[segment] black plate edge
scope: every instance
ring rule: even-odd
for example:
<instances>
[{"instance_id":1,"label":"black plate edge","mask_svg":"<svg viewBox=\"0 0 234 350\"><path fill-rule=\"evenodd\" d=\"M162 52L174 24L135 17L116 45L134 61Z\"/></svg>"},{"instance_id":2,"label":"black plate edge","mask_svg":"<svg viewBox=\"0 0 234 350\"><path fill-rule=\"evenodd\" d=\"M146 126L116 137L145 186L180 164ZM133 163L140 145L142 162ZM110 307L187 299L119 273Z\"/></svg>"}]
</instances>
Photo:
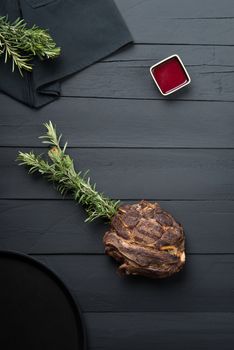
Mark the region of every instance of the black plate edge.
<instances>
[{"instance_id":1,"label":"black plate edge","mask_svg":"<svg viewBox=\"0 0 234 350\"><path fill-rule=\"evenodd\" d=\"M57 274L56 272L48 267L43 263L31 256L17 251L11 250L0 250L0 256L11 256L16 257L24 261L29 262L34 265L38 268L40 269L52 278L58 285L62 290L68 299L74 312L77 323L77 326L80 322L81 324L82 331L83 337L83 350L87 350L87 333L83 315L80 305L75 300L68 288L62 280ZM78 325L77 327L77 332L78 330Z\"/></svg>"}]
</instances>

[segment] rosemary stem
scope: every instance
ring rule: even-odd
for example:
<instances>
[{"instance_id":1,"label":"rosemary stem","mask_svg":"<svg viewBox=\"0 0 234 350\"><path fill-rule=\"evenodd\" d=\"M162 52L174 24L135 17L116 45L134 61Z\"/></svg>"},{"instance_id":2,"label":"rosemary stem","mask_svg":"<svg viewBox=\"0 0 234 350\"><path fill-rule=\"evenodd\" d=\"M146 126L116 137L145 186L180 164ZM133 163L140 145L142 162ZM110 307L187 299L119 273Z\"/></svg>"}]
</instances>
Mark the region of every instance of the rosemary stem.
<instances>
[{"instance_id":1,"label":"rosemary stem","mask_svg":"<svg viewBox=\"0 0 234 350\"><path fill-rule=\"evenodd\" d=\"M48 153L49 160L44 160L41 155L36 155L32 152L27 153L19 152L17 159L20 163L20 165L25 165L29 167L29 172L32 173L37 172L45 176L48 180L57 184L57 188L60 193L64 195L68 192L71 193L74 199L83 205L87 212L88 216L86 221L92 221L97 218L100 217L106 218L110 220L116 213L118 207L119 201L113 201L96 190L96 185L91 185L90 180L86 173L76 172L73 161L70 156L65 153L67 145L67 142L62 149L60 145L61 136L57 136L55 128L51 122L44 124L47 129L47 133L39 138L44 139L43 143L46 143L50 145L50 149Z\"/></svg>"},{"instance_id":2,"label":"rosemary stem","mask_svg":"<svg viewBox=\"0 0 234 350\"><path fill-rule=\"evenodd\" d=\"M60 55L60 49L53 40L47 30L40 28L35 25L32 27L27 27L26 22L22 19L18 18L15 22L9 22L8 18L9 17L5 16L0 18L0 56L5 54L5 64L10 57L12 60L12 70L13 72L16 65L21 75L23 70L31 71L33 67L30 61L31 61L34 56L38 56L40 59L49 58L54 58Z\"/></svg>"}]
</instances>

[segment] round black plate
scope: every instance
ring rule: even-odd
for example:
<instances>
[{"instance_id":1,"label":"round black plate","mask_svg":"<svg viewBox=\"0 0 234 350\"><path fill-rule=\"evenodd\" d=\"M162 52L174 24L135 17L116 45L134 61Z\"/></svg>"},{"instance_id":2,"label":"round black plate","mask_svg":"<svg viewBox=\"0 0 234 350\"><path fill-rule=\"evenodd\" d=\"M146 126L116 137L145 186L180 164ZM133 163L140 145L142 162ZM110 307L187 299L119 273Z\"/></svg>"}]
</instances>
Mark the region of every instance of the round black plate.
<instances>
[{"instance_id":1,"label":"round black plate","mask_svg":"<svg viewBox=\"0 0 234 350\"><path fill-rule=\"evenodd\" d=\"M86 348L86 340L84 327L81 313L68 290L60 279L50 270L44 265L29 256L13 252L8 252L2 251L0 255L0 340L1 348L5 350L17 349L32 350L49 350L53 349L60 350L82 350Z\"/></svg>"}]
</instances>

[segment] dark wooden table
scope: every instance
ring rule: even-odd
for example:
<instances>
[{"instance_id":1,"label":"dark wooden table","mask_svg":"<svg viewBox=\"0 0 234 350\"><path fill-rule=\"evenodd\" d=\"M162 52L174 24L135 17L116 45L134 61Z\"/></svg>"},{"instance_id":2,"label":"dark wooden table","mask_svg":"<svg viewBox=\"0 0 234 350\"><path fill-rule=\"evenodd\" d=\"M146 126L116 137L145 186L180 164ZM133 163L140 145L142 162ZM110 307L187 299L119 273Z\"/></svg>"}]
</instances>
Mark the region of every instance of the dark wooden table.
<instances>
[{"instance_id":1,"label":"dark wooden table","mask_svg":"<svg viewBox=\"0 0 234 350\"><path fill-rule=\"evenodd\" d=\"M1 230L0 237L0 248L25 252L44 262L61 277L80 304L85 314L90 349L117 350L139 349L180 350L233 349L234 335L234 118L234 0L144 0L115 0L135 38L135 45L124 49L65 81L62 86L62 98L40 110L33 110L1 94L0 143L1 190L0 213ZM98 184L98 188L109 196L127 201L135 201L143 198L158 201L184 225L187 236L187 262L185 270L174 278L162 281L154 281L141 278L120 278L116 272L116 264L103 254L102 238L106 228L102 221L86 225L84 211L70 199L62 199L47 182L36 176L29 177L24 169L17 166L15 160L18 149L33 149L39 152L43 151L37 136L43 133L42 123L51 119L69 142L69 151L74 158L79 169L90 169L93 181ZM149 66L175 52L181 56L192 78L192 84L180 92L168 98L161 97L149 75Z\"/></svg>"}]
</instances>

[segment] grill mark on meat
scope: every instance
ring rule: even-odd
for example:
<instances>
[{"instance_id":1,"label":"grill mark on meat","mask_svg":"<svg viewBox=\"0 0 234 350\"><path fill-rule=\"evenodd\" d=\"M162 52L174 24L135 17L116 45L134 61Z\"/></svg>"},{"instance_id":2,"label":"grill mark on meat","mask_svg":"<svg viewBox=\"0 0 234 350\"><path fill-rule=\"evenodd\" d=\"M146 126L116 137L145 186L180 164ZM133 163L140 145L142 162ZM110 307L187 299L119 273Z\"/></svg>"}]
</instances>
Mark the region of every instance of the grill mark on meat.
<instances>
[{"instance_id":1,"label":"grill mark on meat","mask_svg":"<svg viewBox=\"0 0 234 350\"><path fill-rule=\"evenodd\" d=\"M151 203L146 201L142 201L135 204L121 206L112 221L110 230L104 235L105 252L121 263L119 269L121 273L130 274L138 274L154 278L162 278L167 277L179 271L184 266L184 234L182 226L168 213L160 207L158 203Z\"/></svg>"}]
</instances>

